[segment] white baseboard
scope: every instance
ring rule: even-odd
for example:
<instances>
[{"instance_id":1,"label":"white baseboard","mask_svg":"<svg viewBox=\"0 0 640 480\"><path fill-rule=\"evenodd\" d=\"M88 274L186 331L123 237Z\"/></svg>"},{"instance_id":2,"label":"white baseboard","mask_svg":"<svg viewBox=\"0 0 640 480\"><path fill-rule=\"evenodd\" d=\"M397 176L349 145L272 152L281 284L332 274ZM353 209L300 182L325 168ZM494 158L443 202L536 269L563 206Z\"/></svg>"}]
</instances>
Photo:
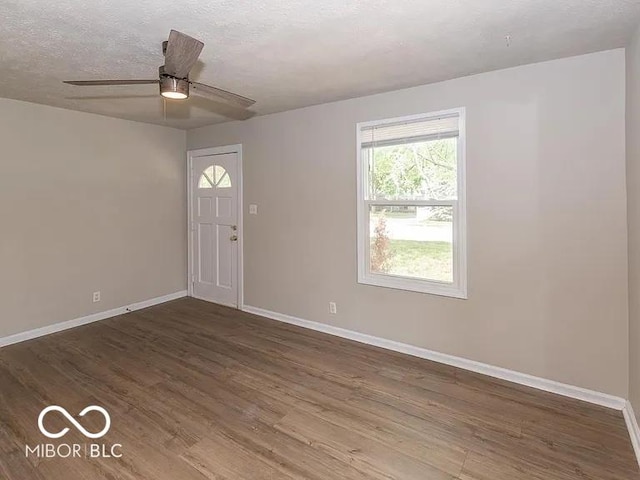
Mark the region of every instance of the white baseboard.
<instances>
[{"instance_id":1,"label":"white baseboard","mask_svg":"<svg viewBox=\"0 0 640 480\"><path fill-rule=\"evenodd\" d=\"M635 454L638 461L640 467L640 428L637 421L637 418L634 413L631 403L627 401L623 412L626 424L628 429Z\"/></svg>"},{"instance_id":2,"label":"white baseboard","mask_svg":"<svg viewBox=\"0 0 640 480\"><path fill-rule=\"evenodd\" d=\"M260 308L245 305L242 309L246 312L340 337L402 353L494 377L541 390L618 410L623 410L627 402L623 398L522 373L447 354L436 352L419 347L361 333L317 322L310 321Z\"/></svg>"},{"instance_id":3,"label":"white baseboard","mask_svg":"<svg viewBox=\"0 0 640 480\"><path fill-rule=\"evenodd\" d=\"M109 318L169 301L187 296L187 291L180 291L174 293L146 300L128 305L78 318L19 333L0 338L0 347L10 345L68 329Z\"/></svg>"}]
</instances>

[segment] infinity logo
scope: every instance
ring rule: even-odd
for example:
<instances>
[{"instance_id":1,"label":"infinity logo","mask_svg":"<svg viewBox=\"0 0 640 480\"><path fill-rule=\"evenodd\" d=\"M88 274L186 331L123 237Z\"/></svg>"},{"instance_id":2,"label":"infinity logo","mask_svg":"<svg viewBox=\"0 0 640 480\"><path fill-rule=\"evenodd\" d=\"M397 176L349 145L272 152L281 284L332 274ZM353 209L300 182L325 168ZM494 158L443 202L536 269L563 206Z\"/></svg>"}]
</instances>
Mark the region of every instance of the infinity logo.
<instances>
[{"instance_id":1,"label":"infinity logo","mask_svg":"<svg viewBox=\"0 0 640 480\"><path fill-rule=\"evenodd\" d=\"M69 430L68 426L56 433L52 433L46 430L43 424L43 420L46 414L52 411L57 411L59 412L84 435L89 438L96 439L105 435L110 428L111 421L108 412L103 408L99 406L93 405L87 407L80 412L79 415L81 417L91 411L99 411L105 417L105 426L99 433L92 433L88 431L80 424L63 408L59 406L53 405L42 410L38 418L38 425L41 433L49 438L59 438L65 435Z\"/></svg>"}]
</instances>

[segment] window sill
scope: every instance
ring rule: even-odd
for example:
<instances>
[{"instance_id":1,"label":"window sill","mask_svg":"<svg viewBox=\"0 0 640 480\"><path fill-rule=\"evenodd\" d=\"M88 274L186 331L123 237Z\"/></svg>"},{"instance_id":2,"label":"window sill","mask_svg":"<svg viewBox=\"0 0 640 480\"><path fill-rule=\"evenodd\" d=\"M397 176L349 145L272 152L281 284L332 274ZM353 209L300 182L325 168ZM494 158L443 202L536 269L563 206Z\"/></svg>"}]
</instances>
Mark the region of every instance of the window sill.
<instances>
[{"instance_id":1,"label":"window sill","mask_svg":"<svg viewBox=\"0 0 640 480\"><path fill-rule=\"evenodd\" d=\"M396 289L412 292L436 295L466 300L468 298L466 289L457 285L417 279L412 279L404 277L397 277L386 275L380 275L371 274L367 275L359 275L358 279L358 283L368 285Z\"/></svg>"}]
</instances>

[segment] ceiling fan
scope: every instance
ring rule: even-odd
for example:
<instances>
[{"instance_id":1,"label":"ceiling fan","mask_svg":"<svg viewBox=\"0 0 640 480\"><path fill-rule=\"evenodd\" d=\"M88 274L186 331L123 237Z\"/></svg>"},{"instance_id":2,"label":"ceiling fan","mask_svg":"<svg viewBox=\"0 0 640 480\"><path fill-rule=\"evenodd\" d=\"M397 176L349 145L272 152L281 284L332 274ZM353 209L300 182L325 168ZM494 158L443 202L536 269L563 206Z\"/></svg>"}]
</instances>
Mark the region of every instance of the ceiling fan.
<instances>
[{"instance_id":1,"label":"ceiling fan","mask_svg":"<svg viewBox=\"0 0 640 480\"><path fill-rule=\"evenodd\" d=\"M165 64L159 67L159 78L150 80L99 80L77 81L64 81L63 83L80 86L130 85L149 84L158 84L161 96L168 99L183 100L189 98L191 88L193 93L202 97L219 102L223 102L228 105L242 110L234 112L228 108L222 109L220 113L228 117L244 119L249 118L254 112L244 110L254 104L255 100L225 90L189 80L189 72L195 64L204 46L203 42L175 30L171 30L168 40L162 43L162 48L165 59Z\"/></svg>"}]
</instances>

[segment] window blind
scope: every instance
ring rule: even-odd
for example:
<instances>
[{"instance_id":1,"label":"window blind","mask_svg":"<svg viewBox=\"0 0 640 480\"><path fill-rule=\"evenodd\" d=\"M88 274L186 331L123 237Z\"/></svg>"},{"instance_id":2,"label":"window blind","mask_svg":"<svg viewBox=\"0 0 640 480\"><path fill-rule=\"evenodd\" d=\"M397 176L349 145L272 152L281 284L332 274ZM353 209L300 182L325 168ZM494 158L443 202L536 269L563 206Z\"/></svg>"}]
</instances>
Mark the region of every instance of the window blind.
<instances>
[{"instance_id":1,"label":"window blind","mask_svg":"<svg viewBox=\"0 0 640 480\"><path fill-rule=\"evenodd\" d=\"M367 148L407 144L439 139L457 137L459 134L459 118L458 114L453 114L437 117L425 118L409 121L379 125L362 127L360 132L361 148Z\"/></svg>"}]
</instances>

